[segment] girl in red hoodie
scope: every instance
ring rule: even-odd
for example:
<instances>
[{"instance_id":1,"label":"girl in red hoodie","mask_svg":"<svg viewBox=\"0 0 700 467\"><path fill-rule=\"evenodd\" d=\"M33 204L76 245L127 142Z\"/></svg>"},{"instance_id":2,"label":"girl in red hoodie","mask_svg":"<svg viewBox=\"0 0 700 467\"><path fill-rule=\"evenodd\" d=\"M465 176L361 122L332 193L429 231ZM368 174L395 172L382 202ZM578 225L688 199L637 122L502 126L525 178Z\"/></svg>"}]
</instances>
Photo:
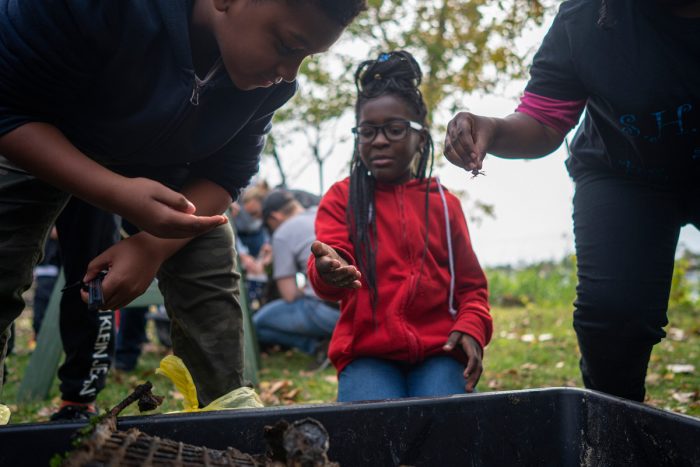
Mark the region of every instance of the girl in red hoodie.
<instances>
[{"instance_id":1,"label":"girl in red hoodie","mask_svg":"<svg viewBox=\"0 0 700 467\"><path fill-rule=\"evenodd\" d=\"M404 50L379 55L378 59L365 61L357 69L355 79L358 90L356 106L355 148L350 177L333 185L321 201L316 218L316 240L308 264L308 276L317 294L324 299L341 302L341 314L329 346L329 356L339 372L338 401L370 400L417 396L435 396L472 392L482 372L483 347L490 341L492 330L485 276L472 249L465 218L459 200L426 173L433 166L433 143L427 128L427 110L419 89L422 73L414 58Z\"/></svg>"}]
</instances>

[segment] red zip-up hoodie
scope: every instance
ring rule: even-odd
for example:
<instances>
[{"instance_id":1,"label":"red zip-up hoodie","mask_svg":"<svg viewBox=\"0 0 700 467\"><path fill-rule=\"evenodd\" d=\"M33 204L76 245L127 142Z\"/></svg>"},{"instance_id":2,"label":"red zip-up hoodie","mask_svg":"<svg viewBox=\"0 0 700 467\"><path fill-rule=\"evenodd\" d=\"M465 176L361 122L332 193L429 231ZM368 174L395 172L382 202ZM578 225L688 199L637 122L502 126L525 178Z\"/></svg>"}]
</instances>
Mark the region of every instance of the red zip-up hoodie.
<instances>
[{"instance_id":1,"label":"red zip-up hoodie","mask_svg":"<svg viewBox=\"0 0 700 467\"><path fill-rule=\"evenodd\" d=\"M425 234L425 199L426 181L412 180L402 185L376 184L375 195L377 232L376 269L378 299L373 317L369 288L363 277L361 288L356 290L335 288L322 280L315 267L315 257L311 255L308 262L308 277L316 293L323 299L341 302L341 314L330 343L329 356L339 373L354 359L360 357L374 357L416 363L428 357L443 354L442 348L451 331L460 331L473 337L483 348L491 339L492 321L489 311L486 279L472 248L465 218L459 200L444 189L449 216L455 273L454 303L455 317L449 312L450 274L445 208L435 179L431 179L429 198L428 249L421 272ZM322 199L316 216L316 238L332 247L352 265L357 263L346 220L346 207L349 197L349 177L332 186ZM466 357L461 349L455 349L451 354L465 363Z\"/></svg>"}]
</instances>

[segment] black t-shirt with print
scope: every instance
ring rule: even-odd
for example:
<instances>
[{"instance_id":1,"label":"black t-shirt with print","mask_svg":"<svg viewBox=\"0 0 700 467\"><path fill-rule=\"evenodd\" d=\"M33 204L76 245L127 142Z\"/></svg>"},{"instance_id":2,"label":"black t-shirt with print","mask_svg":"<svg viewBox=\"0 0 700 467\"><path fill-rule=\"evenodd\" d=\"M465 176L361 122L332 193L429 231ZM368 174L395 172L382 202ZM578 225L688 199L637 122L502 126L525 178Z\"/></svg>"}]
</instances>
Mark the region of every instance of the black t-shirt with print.
<instances>
[{"instance_id":1,"label":"black t-shirt with print","mask_svg":"<svg viewBox=\"0 0 700 467\"><path fill-rule=\"evenodd\" d=\"M587 100L585 117L572 141L571 156L567 162L570 173L575 180L583 174L593 171L602 171L657 183L692 183L700 180L700 19L675 17L653 0L620 0L609 3L610 28L604 29L597 25L600 2L596 0L571 0L563 3L534 60L527 92L560 100Z\"/></svg>"}]
</instances>

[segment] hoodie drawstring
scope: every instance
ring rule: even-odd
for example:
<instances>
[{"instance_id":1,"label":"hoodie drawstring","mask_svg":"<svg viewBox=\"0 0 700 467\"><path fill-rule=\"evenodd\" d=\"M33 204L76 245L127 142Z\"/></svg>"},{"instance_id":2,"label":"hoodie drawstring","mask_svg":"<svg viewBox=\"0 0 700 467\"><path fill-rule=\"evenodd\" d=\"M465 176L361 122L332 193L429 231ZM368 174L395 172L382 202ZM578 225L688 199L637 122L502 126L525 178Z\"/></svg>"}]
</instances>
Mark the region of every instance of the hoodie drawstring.
<instances>
[{"instance_id":1,"label":"hoodie drawstring","mask_svg":"<svg viewBox=\"0 0 700 467\"><path fill-rule=\"evenodd\" d=\"M457 310L453 307L454 299L455 280L454 263L454 258L451 234L451 230L447 203L443 188L438 177L436 177L437 184L442 202L444 211L446 228L450 276L449 310L449 311L453 318L456 318Z\"/></svg>"}]
</instances>

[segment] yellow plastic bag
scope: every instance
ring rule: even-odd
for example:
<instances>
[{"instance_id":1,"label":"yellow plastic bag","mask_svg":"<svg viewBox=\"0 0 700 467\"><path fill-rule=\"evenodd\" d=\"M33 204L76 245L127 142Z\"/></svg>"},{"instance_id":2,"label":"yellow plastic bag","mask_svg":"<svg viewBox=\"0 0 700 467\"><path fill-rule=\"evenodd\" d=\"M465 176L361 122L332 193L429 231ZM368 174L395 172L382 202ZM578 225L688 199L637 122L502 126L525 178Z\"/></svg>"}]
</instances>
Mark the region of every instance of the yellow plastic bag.
<instances>
[{"instance_id":1,"label":"yellow plastic bag","mask_svg":"<svg viewBox=\"0 0 700 467\"><path fill-rule=\"evenodd\" d=\"M0 404L0 425L6 425L9 421L11 413L9 408L7 406Z\"/></svg>"},{"instance_id":2,"label":"yellow plastic bag","mask_svg":"<svg viewBox=\"0 0 700 467\"><path fill-rule=\"evenodd\" d=\"M190 373L181 359L173 355L169 355L162 359L156 373L163 375L170 379L177 389L184 396L183 405L183 412L198 412L218 410L249 408L260 408L264 406L259 397L252 388L246 387L241 387L230 392L213 401L205 407L201 408L198 407L197 391Z\"/></svg>"}]
</instances>

